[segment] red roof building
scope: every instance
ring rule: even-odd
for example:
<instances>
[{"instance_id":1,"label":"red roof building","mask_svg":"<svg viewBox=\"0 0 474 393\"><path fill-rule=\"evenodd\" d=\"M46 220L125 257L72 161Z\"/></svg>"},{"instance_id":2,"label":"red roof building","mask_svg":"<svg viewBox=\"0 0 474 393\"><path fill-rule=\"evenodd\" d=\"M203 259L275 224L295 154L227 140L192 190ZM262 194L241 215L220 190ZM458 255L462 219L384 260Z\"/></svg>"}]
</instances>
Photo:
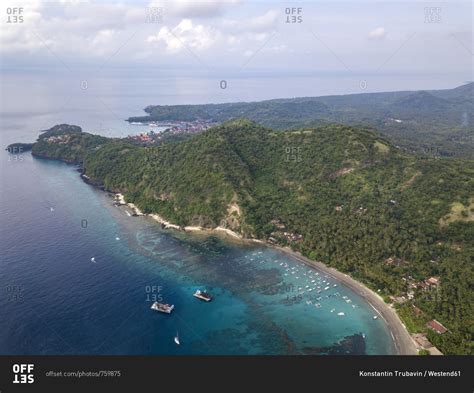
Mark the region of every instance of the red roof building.
<instances>
[{"instance_id":1,"label":"red roof building","mask_svg":"<svg viewBox=\"0 0 474 393\"><path fill-rule=\"evenodd\" d=\"M436 332L439 334L443 334L447 332L449 330L442 325L442 324L435 320L430 320L426 325L427 327Z\"/></svg>"}]
</instances>

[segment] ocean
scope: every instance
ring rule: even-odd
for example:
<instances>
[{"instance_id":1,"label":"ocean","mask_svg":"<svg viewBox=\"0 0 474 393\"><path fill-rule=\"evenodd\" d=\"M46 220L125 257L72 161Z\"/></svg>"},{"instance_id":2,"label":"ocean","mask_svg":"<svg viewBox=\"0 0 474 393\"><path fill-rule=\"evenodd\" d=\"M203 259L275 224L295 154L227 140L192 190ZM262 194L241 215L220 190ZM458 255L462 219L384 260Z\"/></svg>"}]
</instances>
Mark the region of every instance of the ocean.
<instances>
[{"instance_id":1,"label":"ocean","mask_svg":"<svg viewBox=\"0 0 474 393\"><path fill-rule=\"evenodd\" d=\"M373 320L374 311L364 299L342 284L280 251L259 244L242 244L213 235L190 234L164 230L153 220L143 217L129 217L123 207L114 207L111 196L83 182L74 166L54 161L35 159L28 152L15 157L5 151L1 154L0 289L0 354L132 354L136 355L299 354L394 354L396 349L384 320ZM10 93L13 98L2 108L1 141L3 146L16 141L33 142L41 130L63 122L80 125L86 130L108 136L121 136L144 131L146 127L129 125L122 119L140 113L142 108L157 101L148 90L137 89L137 94L124 94L123 88L98 90L95 98L75 95L68 101L68 92L44 85L31 87L32 99L22 113L14 79L9 79L2 90L3 99ZM175 310L170 316L149 309L154 300L175 304ZM207 304L191 296L196 289L208 289L215 298ZM182 345L176 345L173 339L178 332ZM106 86L118 86L118 80Z\"/></svg>"}]
</instances>

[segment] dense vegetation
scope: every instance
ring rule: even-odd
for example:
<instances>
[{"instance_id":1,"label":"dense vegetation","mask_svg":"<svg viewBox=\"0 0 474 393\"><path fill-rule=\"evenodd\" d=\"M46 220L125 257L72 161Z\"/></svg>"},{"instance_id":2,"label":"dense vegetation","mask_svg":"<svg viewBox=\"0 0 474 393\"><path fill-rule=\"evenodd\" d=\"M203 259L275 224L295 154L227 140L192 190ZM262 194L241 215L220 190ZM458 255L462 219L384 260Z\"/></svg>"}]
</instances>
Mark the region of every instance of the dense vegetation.
<instances>
[{"instance_id":1,"label":"dense vegetation","mask_svg":"<svg viewBox=\"0 0 474 393\"><path fill-rule=\"evenodd\" d=\"M260 102L195 105L151 106L144 109L150 116L132 117L128 121L173 120L190 121L200 119L222 122L236 118L247 118L266 126L282 130L293 128L312 127L328 124L347 124L355 126L372 127L390 137L393 143L409 151L422 156L430 155L453 156L474 159L474 137L473 133L474 115L474 83L470 83L454 89L430 91L379 93L269 100Z\"/></svg>"},{"instance_id":2,"label":"dense vegetation","mask_svg":"<svg viewBox=\"0 0 474 393\"><path fill-rule=\"evenodd\" d=\"M135 146L123 140L109 139L80 132L43 134L33 148L34 154L83 164L86 173L95 183L104 185L106 189L125 193L126 199L135 203L146 213L155 212L180 225L226 226L250 238L272 239L278 244L288 244L310 258L320 260L359 279L385 296L406 294L408 282L419 282L431 276L441 276L441 290L434 299L417 289L415 302L425 313L417 319L413 317L411 305L406 303L400 311L416 330L426 330L425 322L434 317L450 330L441 336L429 331L430 340L445 353L473 354L474 251L474 161L460 159L427 157L423 159L407 154L374 131L346 126L333 126L284 131L274 131L247 120L234 120L184 141L150 148ZM405 261L401 266L386 264L389 256Z\"/></svg>"},{"instance_id":3,"label":"dense vegetation","mask_svg":"<svg viewBox=\"0 0 474 393\"><path fill-rule=\"evenodd\" d=\"M108 140L107 138L87 133L83 133L81 128L77 126L65 124L61 124L44 131L40 136L32 148L32 153L34 156L60 160L71 163L81 163L85 152L89 152L97 149Z\"/></svg>"}]
</instances>

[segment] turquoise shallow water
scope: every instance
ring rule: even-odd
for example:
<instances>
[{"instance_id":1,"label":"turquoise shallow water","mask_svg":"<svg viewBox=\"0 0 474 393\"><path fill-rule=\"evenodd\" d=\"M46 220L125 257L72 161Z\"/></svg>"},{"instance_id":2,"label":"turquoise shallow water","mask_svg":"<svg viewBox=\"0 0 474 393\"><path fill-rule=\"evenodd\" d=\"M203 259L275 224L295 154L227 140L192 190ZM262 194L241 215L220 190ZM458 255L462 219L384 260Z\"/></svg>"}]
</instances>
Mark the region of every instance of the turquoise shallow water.
<instances>
[{"instance_id":1,"label":"turquoise shallow water","mask_svg":"<svg viewBox=\"0 0 474 393\"><path fill-rule=\"evenodd\" d=\"M277 250L258 245L240 245L214 237L163 231L153 220L128 216L123 209L114 207L109 196L82 182L74 167L60 163L35 159L25 153L21 162L10 162L6 152L2 157L1 246L0 354L371 354L392 354L395 348L383 320L372 320L373 311L362 298L330 277ZM154 298L175 304L176 309L170 316L149 310ZM198 288L207 288L215 297L211 303L200 302L191 295ZM182 344L178 347L172 340L178 331Z\"/></svg>"}]
</instances>

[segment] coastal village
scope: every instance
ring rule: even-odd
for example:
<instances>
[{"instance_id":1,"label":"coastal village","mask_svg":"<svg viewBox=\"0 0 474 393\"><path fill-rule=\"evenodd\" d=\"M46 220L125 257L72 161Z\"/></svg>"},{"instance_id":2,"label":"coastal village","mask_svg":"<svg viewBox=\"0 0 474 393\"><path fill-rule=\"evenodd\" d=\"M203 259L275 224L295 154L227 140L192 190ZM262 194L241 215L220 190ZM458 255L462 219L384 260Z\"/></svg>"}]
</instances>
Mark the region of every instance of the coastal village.
<instances>
[{"instance_id":1,"label":"coastal village","mask_svg":"<svg viewBox=\"0 0 474 393\"><path fill-rule=\"evenodd\" d=\"M441 292L441 278L437 276L428 277L423 280L416 280L411 275L407 275L401 278L405 283L406 291L398 296L390 296L389 298L394 305L402 305L407 304L411 306L410 310L413 318L418 319L425 320L425 329L428 329L438 334L445 334L449 330L441 323L435 319L429 320L423 310L416 305L416 298L422 298L436 301L439 297ZM441 351L434 346L428 339L426 333L413 333L412 336L414 340L420 348L426 351L431 355L442 355ZM406 267L410 263L402 258L390 257L384 261L386 266Z\"/></svg>"},{"instance_id":2,"label":"coastal village","mask_svg":"<svg viewBox=\"0 0 474 393\"><path fill-rule=\"evenodd\" d=\"M176 136L191 134L197 134L217 125L218 123L205 120L198 120L194 121L161 121L145 123L130 123L137 125L148 125L151 129L150 131L138 134L139 135L130 135L126 138L131 141L145 146L160 143L165 137ZM162 131L155 131L156 128L165 129Z\"/></svg>"}]
</instances>

